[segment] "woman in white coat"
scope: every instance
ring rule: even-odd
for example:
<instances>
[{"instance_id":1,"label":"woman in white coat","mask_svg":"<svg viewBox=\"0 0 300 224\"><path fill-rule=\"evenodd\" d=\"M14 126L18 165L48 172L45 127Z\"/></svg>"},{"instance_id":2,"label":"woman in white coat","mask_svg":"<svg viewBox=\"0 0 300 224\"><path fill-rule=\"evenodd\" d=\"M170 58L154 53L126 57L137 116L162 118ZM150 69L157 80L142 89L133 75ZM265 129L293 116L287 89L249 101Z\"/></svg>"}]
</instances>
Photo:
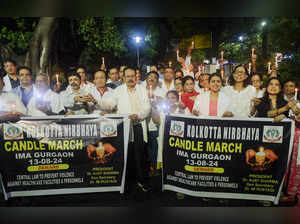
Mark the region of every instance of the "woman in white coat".
<instances>
[{"instance_id":1,"label":"woman in white coat","mask_svg":"<svg viewBox=\"0 0 300 224\"><path fill-rule=\"evenodd\" d=\"M221 92L220 91L223 84L221 75L217 74L212 74L209 79L209 83L210 91L203 93L198 95L195 101L193 109L193 114L196 116L201 116L199 115L206 116L228 117L232 117L232 113L230 111L229 107L230 103L230 99L227 97L225 93Z\"/></svg>"}]
</instances>

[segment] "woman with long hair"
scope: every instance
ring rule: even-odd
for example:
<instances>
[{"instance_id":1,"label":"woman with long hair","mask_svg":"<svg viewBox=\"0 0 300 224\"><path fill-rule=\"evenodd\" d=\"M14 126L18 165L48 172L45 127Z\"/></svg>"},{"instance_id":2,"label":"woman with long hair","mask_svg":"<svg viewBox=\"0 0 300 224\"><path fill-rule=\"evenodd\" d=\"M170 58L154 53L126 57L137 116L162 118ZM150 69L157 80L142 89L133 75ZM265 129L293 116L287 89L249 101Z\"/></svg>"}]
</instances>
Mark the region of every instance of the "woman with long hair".
<instances>
[{"instance_id":1,"label":"woman with long hair","mask_svg":"<svg viewBox=\"0 0 300 224\"><path fill-rule=\"evenodd\" d=\"M293 105L295 103L289 103L285 100L284 99L282 89L282 85L278 77L271 77L267 82L266 86L266 90L263 97L261 98L261 102L256 106L257 112L256 117L265 117L274 118L274 121L280 121L285 118L289 117L289 110Z\"/></svg>"}]
</instances>

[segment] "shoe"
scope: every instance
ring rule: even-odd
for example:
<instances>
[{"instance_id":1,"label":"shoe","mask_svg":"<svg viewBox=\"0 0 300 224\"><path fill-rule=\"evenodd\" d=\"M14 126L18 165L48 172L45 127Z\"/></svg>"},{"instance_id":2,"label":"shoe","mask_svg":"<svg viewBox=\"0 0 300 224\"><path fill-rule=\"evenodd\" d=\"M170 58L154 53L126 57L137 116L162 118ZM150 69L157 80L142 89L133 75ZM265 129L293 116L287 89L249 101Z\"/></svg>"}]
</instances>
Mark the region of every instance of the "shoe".
<instances>
[{"instance_id":1,"label":"shoe","mask_svg":"<svg viewBox=\"0 0 300 224\"><path fill-rule=\"evenodd\" d=\"M137 182L137 185L138 189L144 192L149 192L150 191L150 187L145 184L141 184L140 182Z\"/></svg>"},{"instance_id":2,"label":"shoe","mask_svg":"<svg viewBox=\"0 0 300 224\"><path fill-rule=\"evenodd\" d=\"M177 199L180 200L184 199L185 197L185 195L181 193L176 193Z\"/></svg>"},{"instance_id":3,"label":"shoe","mask_svg":"<svg viewBox=\"0 0 300 224\"><path fill-rule=\"evenodd\" d=\"M273 203L271 201L267 201L265 200L263 201L259 201L259 203L263 205L265 207L271 207Z\"/></svg>"}]
</instances>

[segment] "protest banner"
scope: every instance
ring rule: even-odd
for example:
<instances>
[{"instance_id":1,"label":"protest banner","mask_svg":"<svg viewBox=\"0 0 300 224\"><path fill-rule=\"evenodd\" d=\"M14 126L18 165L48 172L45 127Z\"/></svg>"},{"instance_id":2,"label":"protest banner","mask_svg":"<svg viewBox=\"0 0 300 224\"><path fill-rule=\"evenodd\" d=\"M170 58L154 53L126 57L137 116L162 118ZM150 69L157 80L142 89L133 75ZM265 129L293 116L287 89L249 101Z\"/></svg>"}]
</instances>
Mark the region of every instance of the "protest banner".
<instances>
[{"instance_id":1,"label":"protest banner","mask_svg":"<svg viewBox=\"0 0 300 224\"><path fill-rule=\"evenodd\" d=\"M2 176L3 188L6 199L10 197L30 196L96 192L120 191L120 193L124 193L125 176L127 153L127 149L129 134L129 120L123 116L107 117L75 116L66 117L62 116L51 116L47 117L41 117L23 118L19 121L15 123L0 123L0 138L1 142L0 155L0 172Z\"/></svg>"},{"instance_id":2,"label":"protest banner","mask_svg":"<svg viewBox=\"0 0 300 224\"><path fill-rule=\"evenodd\" d=\"M252 119L213 118L209 117L199 118L183 116L166 116L163 129L164 136L162 141L163 147L163 190L169 190L178 192L193 196L204 197L237 199L260 200L266 200L278 203L279 197L292 148L294 132L294 122L287 119L281 122L275 123L270 119Z\"/></svg>"}]
</instances>

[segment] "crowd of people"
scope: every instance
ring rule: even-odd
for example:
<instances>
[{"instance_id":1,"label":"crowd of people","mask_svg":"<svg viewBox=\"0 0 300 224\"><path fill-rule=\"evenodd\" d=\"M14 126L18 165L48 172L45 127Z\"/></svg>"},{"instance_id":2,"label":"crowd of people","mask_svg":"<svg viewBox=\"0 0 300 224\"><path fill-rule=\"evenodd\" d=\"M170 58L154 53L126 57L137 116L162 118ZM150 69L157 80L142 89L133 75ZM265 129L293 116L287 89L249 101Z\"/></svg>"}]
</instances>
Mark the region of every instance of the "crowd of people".
<instances>
[{"instance_id":1,"label":"crowd of people","mask_svg":"<svg viewBox=\"0 0 300 224\"><path fill-rule=\"evenodd\" d=\"M162 136L161 127L166 114L182 114L199 117L204 116L244 118L260 117L271 118L277 123L286 118L295 119L296 128L292 155L289 168L284 200L295 199L300 192L300 166L296 164L300 132L298 119L300 119L300 109L295 80L289 80L282 84L279 77L272 73L264 83L262 74L252 70L249 74L249 68L241 64L235 67L227 80L221 70L212 74L201 72L193 72L192 65L181 58L177 59L183 65L181 69L174 70L172 66L162 67L158 69L156 65L151 65L145 80L141 81L141 70L125 66L106 68L104 65L90 77L87 76L87 69L83 66L79 66L75 69L68 72L66 76L68 84L63 88L59 78L53 80L48 74L41 73L33 75L30 67L16 65L15 61L8 59L3 62L5 73L0 80L0 121L16 121L22 116L74 115L97 114L102 115L114 113L121 114L128 114L131 124L131 130L128 157L134 165L137 187L144 192L149 191L149 175L153 175L159 171L162 160L160 140Z\"/></svg>"}]
</instances>

